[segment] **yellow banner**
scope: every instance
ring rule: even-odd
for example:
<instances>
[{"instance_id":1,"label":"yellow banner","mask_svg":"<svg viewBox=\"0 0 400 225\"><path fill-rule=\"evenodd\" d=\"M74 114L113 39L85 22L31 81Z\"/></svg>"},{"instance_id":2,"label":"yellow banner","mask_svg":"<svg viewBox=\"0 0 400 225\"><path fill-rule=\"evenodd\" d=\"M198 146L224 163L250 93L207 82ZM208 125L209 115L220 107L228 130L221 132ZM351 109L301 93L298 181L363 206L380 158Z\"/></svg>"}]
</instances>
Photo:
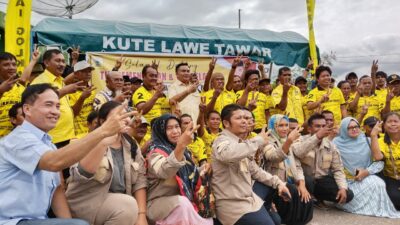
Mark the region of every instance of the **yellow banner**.
<instances>
[{"instance_id":1,"label":"yellow banner","mask_svg":"<svg viewBox=\"0 0 400 225\"><path fill-rule=\"evenodd\" d=\"M306 0L307 4L308 21L309 35L309 42L310 52L310 56L313 62L314 66L313 73L315 72L315 69L318 65L318 61L316 45L315 40L313 24L314 13L315 5L315 0Z\"/></svg>"},{"instance_id":2,"label":"yellow banner","mask_svg":"<svg viewBox=\"0 0 400 225\"><path fill-rule=\"evenodd\" d=\"M5 20L5 51L9 52L15 55L17 59L17 71L20 75L24 68L28 65L30 58L30 29L31 7L31 0L9 0L8 3L7 12Z\"/></svg>"},{"instance_id":3,"label":"yellow banner","mask_svg":"<svg viewBox=\"0 0 400 225\"><path fill-rule=\"evenodd\" d=\"M175 69L176 65L182 62L187 62L189 65L191 73L196 73L201 84L204 82L207 72L209 68L209 64L211 60L211 56L179 56L173 55L169 56L165 55L139 55L123 54L125 55L108 53L86 53L88 61L95 69L92 75L92 84L96 86L98 90L102 90L105 86L105 76L107 72L111 71L118 59L122 59L122 65L119 71L125 76L142 78L141 71L145 64L150 64L154 61L159 64L158 69L159 74L165 85L169 85L176 80ZM231 68L231 64L234 58L235 57L217 57L217 61L215 67L214 72L220 72L225 75L225 82L226 82ZM235 74L240 75L244 69L240 66L236 69Z\"/></svg>"}]
</instances>

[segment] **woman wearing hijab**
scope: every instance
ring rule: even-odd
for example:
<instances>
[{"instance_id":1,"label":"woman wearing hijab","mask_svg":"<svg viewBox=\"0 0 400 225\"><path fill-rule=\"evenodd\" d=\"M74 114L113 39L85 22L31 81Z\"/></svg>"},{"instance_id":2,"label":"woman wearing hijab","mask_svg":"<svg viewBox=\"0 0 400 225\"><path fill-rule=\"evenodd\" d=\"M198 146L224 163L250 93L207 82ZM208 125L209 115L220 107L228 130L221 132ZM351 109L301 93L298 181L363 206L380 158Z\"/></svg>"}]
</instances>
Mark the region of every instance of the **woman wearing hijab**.
<instances>
[{"instance_id":1,"label":"woman wearing hijab","mask_svg":"<svg viewBox=\"0 0 400 225\"><path fill-rule=\"evenodd\" d=\"M192 142L192 137L197 128L193 128L193 123L190 123L182 134L179 118L169 114L165 114L154 120L152 126L152 144L147 155L148 165L148 179L149 183L148 192L148 210L147 215L149 219L159 225L188 224L200 224L209 225L213 224L213 219L203 219L198 213L200 213L205 217L211 217L207 208L200 206L199 188L201 184L199 168L194 165L190 151L185 147ZM204 173L206 169L200 172Z\"/></svg>"},{"instance_id":2,"label":"woman wearing hijab","mask_svg":"<svg viewBox=\"0 0 400 225\"><path fill-rule=\"evenodd\" d=\"M356 119L351 117L348 117L342 120L340 130L339 136L334 139L333 142L339 150L342 159L347 180L349 187L353 192L354 196L353 200L348 203L342 205L338 205L338 207L348 212L364 215L381 217L396 218L400 218L400 212L397 212L386 191L384 181L374 174L380 173L384 166L384 162L380 161L374 162L372 160L372 154L370 145L370 141L360 129L360 126Z\"/></svg>"},{"instance_id":3,"label":"woman wearing hijab","mask_svg":"<svg viewBox=\"0 0 400 225\"><path fill-rule=\"evenodd\" d=\"M126 128L117 135L103 139L88 155L70 169L71 173L66 191L66 195L73 217L81 218L87 220L90 224L97 225L101 225L105 224L110 225L147 225L146 212L146 190L147 184L145 162L137 143L126 133L129 128L130 119L128 117L125 121ZM98 113L98 119L100 125L104 123L109 115L122 104L114 101L110 101L102 105Z\"/></svg>"},{"instance_id":4,"label":"woman wearing hijab","mask_svg":"<svg viewBox=\"0 0 400 225\"><path fill-rule=\"evenodd\" d=\"M313 218L313 207L310 195L306 188L303 172L300 161L296 158L290 150L290 145L300 137L301 127L295 129L289 133L289 120L287 116L276 114L269 119L268 125L268 129L270 133L269 143L263 148L263 157L261 165L266 171L274 175L277 175L283 181L287 182L287 186L290 191L292 197L289 202L279 198L274 198L274 202L282 221L282 223L290 225L295 224L307 224ZM255 192L257 193L259 183L255 183L254 188Z\"/></svg>"}]
</instances>

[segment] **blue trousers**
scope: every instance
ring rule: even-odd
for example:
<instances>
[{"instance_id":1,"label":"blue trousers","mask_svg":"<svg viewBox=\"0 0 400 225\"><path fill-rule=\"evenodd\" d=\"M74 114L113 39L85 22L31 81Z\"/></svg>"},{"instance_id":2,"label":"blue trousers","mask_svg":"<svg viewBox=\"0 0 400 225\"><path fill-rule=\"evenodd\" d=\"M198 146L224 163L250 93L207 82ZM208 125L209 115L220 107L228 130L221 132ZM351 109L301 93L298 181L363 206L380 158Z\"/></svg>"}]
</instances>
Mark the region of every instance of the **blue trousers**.
<instances>
[{"instance_id":1,"label":"blue trousers","mask_svg":"<svg viewBox=\"0 0 400 225\"><path fill-rule=\"evenodd\" d=\"M50 219L39 219L27 220L23 220L17 223L17 225L90 225L86 221L78 219L61 219L54 218Z\"/></svg>"}]
</instances>

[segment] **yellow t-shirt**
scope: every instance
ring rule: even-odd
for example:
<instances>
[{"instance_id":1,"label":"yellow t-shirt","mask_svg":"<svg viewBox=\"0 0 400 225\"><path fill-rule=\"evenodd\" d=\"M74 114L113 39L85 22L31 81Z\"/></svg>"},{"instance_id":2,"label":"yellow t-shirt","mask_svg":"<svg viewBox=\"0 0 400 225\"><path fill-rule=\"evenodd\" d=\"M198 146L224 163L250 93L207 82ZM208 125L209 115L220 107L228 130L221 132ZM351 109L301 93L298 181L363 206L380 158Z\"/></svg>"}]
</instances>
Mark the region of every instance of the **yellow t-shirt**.
<instances>
[{"instance_id":1,"label":"yellow t-shirt","mask_svg":"<svg viewBox=\"0 0 400 225\"><path fill-rule=\"evenodd\" d=\"M379 144L380 149L384 155L384 159L385 163L383 173L384 171L384 175L392 178L396 179L394 171L395 168L400 179L400 142L396 144L392 143L390 145L390 149L388 144L384 143L384 137L380 137L378 142ZM394 161L394 166L392 163L390 151L391 148Z\"/></svg>"},{"instance_id":2,"label":"yellow t-shirt","mask_svg":"<svg viewBox=\"0 0 400 225\"><path fill-rule=\"evenodd\" d=\"M250 92L248 95L246 106L247 107L252 98L258 94L258 96L256 104L256 108L252 111L255 117L255 129L260 129L267 123L265 113L265 111L270 109L273 105L271 98L269 98L264 94L260 92L256 91L257 92ZM243 94L243 90L241 90L236 93L239 97L236 99L240 99L240 98Z\"/></svg>"},{"instance_id":3,"label":"yellow t-shirt","mask_svg":"<svg viewBox=\"0 0 400 225\"><path fill-rule=\"evenodd\" d=\"M400 96L395 96L395 98L394 96L390 102L390 111L392 112L396 112L400 114Z\"/></svg>"},{"instance_id":4,"label":"yellow t-shirt","mask_svg":"<svg viewBox=\"0 0 400 225\"><path fill-rule=\"evenodd\" d=\"M203 136L200 138L204 141L206 148L206 153L208 161L212 160L211 159L212 150L212 146L213 142L215 139L219 134L220 133L214 134L215 133L211 133L206 129L205 128Z\"/></svg>"},{"instance_id":5,"label":"yellow t-shirt","mask_svg":"<svg viewBox=\"0 0 400 225\"><path fill-rule=\"evenodd\" d=\"M165 97L162 97L158 99L161 103L161 115L169 113L171 113L171 107L169 103L169 99L168 98L164 96Z\"/></svg>"},{"instance_id":6,"label":"yellow t-shirt","mask_svg":"<svg viewBox=\"0 0 400 225\"><path fill-rule=\"evenodd\" d=\"M282 85L278 85L272 92L271 97L272 95L273 101L273 109L271 109L271 115L278 114L282 114L292 118L296 118L298 122L300 125L304 123L304 116L303 112L301 99L302 97L301 92L299 88L293 85L290 88L288 92L287 99L287 105L285 111L283 111L275 107L280 103L283 93L283 87Z\"/></svg>"},{"instance_id":7,"label":"yellow t-shirt","mask_svg":"<svg viewBox=\"0 0 400 225\"><path fill-rule=\"evenodd\" d=\"M304 120L305 123L311 115L312 115L314 111L312 110L308 110L307 105L307 95L303 96L304 95L301 95L301 100L303 112Z\"/></svg>"},{"instance_id":8,"label":"yellow t-shirt","mask_svg":"<svg viewBox=\"0 0 400 225\"><path fill-rule=\"evenodd\" d=\"M75 134L77 138L81 138L83 137L88 133L87 120L88 115L94 110L93 107L93 103L96 93L95 91L92 91L91 95L87 98L84 101L81 110L78 115L77 114L74 118L74 122ZM78 92L69 95L70 99L70 103L73 107L80 97L82 93L82 91L76 91Z\"/></svg>"},{"instance_id":9,"label":"yellow t-shirt","mask_svg":"<svg viewBox=\"0 0 400 225\"><path fill-rule=\"evenodd\" d=\"M144 103L148 101L152 98L154 94L154 90L148 90L143 86L140 87L140 88L136 90L132 97L133 104L136 108L139 103ZM159 97L151 109L150 111L143 115L149 124L155 118L156 118L162 115L162 109L163 99Z\"/></svg>"},{"instance_id":10,"label":"yellow t-shirt","mask_svg":"<svg viewBox=\"0 0 400 225\"><path fill-rule=\"evenodd\" d=\"M9 115L8 114L11 107L15 104L19 102L21 102L21 96L25 88L24 86L18 83L16 83L10 90L4 93L0 99L0 138L4 136L5 136L12 131L13 127L13 126L10 121Z\"/></svg>"},{"instance_id":11,"label":"yellow t-shirt","mask_svg":"<svg viewBox=\"0 0 400 225\"><path fill-rule=\"evenodd\" d=\"M215 103L214 110L215 110L220 113L221 113L222 109L227 105L236 103L236 96L234 92L232 91L225 90L221 92L217 99ZM206 105L210 103L214 94L214 89L212 89L206 92L202 92L201 96L205 96L206 100Z\"/></svg>"},{"instance_id":12,"label":"yellow t-shirt","mask_svg":"<svg viewBox=\"0 0 400 225\"><path fill-rule=\"evenodd\" d=\"M381 101L385 102L386 100L387 95L388 91L388 89L386 88L382 88L384 89L375 89L375 93L378 97L379 99L380 97Z\"/></svg>"},{"instance_id":13,"label":"yellow t-shirt","mask_svg":"<svg viewBox=\"0 0 400 225\"><path fill-rule=\"evenodd\" d=\"M197 137L196 138L196 139L192 141L192 143L187 146L188 148L191 152L195 161L196 165L199 165L199 162L202 160L207 159L206 148L204 141L201 138Z\"/></svg>"},{"instance_id":14,"label":"yellow t-shirt","mask_svg":"<svg viewBox=\"0 0 400 225\"><path fill-rule=\"evenodd\" d=\"M383 108L385 103L380 97L376 95L372 95L370 96L366 96L360 97L357 106L357 110L355 114L356 118L358 118L359 117L363 106L367 104L369 104L368 111L366 115L365 115L361 124L363 124L364 120L369 117L372 116L374 116L379 119L381 118L380 113L380 112Z\"/></svg>"},{"instance_id":15,"label":"yellow t-shirt","mask_svg":"<svg viewBox=\"0 0 400 225\"><path fill-rule=\"evenodd\" d=\"M345 100L341 91L339 88L333 87L335 88L330 89L331 91L328 101L321 104L321 111L324 110L328 110L332 112L334 114L335 124L340 124L342 118L341 109L341 105L345 104ZM307 97L307 102L316 102L321 99L324 94L327 94L328 90L324 90L319 88L320 87L317 87L312 90L309 93Z\"/></svg>"},{"instance_id":16,"label":"yellow t-shirt","mask_svg":"<svg viewBox=\"0 0 400 225\"><path fill-rule=\"evenodd\" d=\"M74 118L73 111L70 104L69 95L64 95L60 100L60 117L56 125L53 129L49 131L49 134L52 138L53 143L57 143L69 140L75 138L74 122ZM35 78L31 84L49 83L54 86L60 89L64 87L63 77L57 77L51 73L47 69L41 74Z\"/></svg>"}]
</instances>

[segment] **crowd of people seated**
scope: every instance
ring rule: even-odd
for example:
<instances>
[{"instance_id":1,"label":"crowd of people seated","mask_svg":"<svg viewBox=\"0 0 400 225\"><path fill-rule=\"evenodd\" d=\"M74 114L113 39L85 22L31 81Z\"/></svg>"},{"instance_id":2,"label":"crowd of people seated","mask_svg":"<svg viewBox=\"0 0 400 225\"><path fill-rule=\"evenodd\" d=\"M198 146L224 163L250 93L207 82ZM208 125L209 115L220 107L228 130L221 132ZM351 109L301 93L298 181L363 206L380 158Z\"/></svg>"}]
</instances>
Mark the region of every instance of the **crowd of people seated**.
<instances>
[{"instance_id":1,"label":"crowd of people seated","mask_svg":"<svg viewBox=\"0 0 400 225\"><path fill-rule=\"evenodd\" d=\"M349 213L397 219L400 215L400 76L379 71L377 61L372 62L370 74L359 76L352 71L336 86L330 68L324 65L314 66L311 61L301 75L293 79L291 68L281 67L274 82L268 77L261 62L256 69L250 69L251 60L240 57L234 58L228 75L213 71L218 59L211 59L204 84L200 84L196 73L191 73L189 64L184 62L175 66L176 80L167 87L160 78L156 62L142 67L142 77L123 76L120 70L122 63L118 58L113 69L105 75L105 89L97 90L91 82L94 67L85 61L78 61L77 52L72 52L72 62L66 62L63 53L53 48L42 55L43 63L38 63L40 55L36 49L32 54L32 60L21 75L16 75L17 62L15 56L5 51L0 54L0 224L37 225L57 224L132 225L195 225L199 224L248 225L303 225L312 221L314 206L326 210L333 207ZM236 75L236 68L243 65L243 73Z\"/></svg>"}]
</instances>

